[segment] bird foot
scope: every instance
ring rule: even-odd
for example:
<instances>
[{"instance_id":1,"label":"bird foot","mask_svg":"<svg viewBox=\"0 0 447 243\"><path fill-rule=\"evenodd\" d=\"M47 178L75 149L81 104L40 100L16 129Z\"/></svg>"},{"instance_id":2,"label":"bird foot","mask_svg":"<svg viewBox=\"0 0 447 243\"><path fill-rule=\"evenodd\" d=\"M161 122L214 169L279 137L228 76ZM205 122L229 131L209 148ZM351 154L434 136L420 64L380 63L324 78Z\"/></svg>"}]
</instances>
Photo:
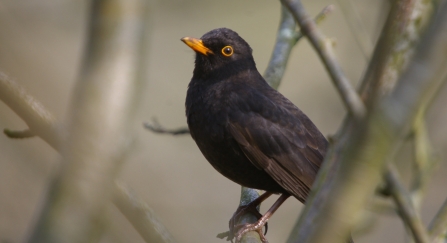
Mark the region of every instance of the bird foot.
<instances>
[{"instance_id":1,"label":"bird foot","mask_svg":"<svg viewBox=\"0 0 447 243\"><path fill-rule=\"evenodd\" d=\"M257 209L256 210L257 205L255 206L251 204L247 204L249 205L239 206L235 213L233 215L229 222L229 234L227 238L227 241L232 241L232 240L235 236L235 232L238 232L240 229L245 227L247 225L237 225L237 224L242 216L248 213L252 214L259 220L262 216ZM268 228L268 224L266 222L265 227L266 227L264 235L267 233ZM261 234L262 236L262 230L261 232L260 236Z\"/></svg>"},{"instance_id":2,"label":"bird foot","mask_svg":"<svg viewBox=\"0 0 447 243\"><path fill-rule=\"evenodd\" d=\"M253 224L247 224L241 227L237 233L235 243L240 243L244 234L251 231L256 231L259 235L262 243L268 243L268 241L265 237L262 231L263 226L267 223L261 220Z\"/></svg>"}]
</instances>

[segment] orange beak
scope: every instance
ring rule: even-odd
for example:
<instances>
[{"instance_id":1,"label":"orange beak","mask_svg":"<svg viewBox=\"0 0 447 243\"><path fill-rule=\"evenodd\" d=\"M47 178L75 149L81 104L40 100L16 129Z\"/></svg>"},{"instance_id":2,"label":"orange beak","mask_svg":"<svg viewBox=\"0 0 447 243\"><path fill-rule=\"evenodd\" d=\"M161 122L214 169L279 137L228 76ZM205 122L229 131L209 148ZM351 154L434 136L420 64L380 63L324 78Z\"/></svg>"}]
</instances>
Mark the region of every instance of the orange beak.
<instances>
[{"instance_id":1,"label":"orange beak","mask_svg":"<svg viewBox=\"0 0 447 243\"><path fill-rule=\"evenodd\" d=\"M209 54L213 54L213 52L203 44L202 40L200 39L189 37L185 37L180 40L182 41L192 49L195 51L207 56Z\"/></svg>"}]
</instances>

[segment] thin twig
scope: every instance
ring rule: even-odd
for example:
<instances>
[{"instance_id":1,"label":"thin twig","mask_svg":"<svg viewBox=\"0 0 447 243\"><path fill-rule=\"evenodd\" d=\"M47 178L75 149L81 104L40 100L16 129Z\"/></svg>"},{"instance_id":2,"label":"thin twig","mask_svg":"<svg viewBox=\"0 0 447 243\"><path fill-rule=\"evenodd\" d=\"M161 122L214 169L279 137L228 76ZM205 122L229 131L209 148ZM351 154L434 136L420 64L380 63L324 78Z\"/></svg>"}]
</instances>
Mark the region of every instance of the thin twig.
<instances>
[{"instance_id":1,"label":"thin twig","mask_svg":"<svg viewBox=\"0 0 447 243\"><path fill-rule=\"evenodd\" d=\"M440 238L443 234L445 238L445 233L447 230L447 199L446 199L434 218L431 222L429 226L429 231L431 242L437 242L436 240Z\"/></svg>"},{"instance_id":2,"label":"thin twig","mask_svg":"<svg viewBox=\"0 0 447 243\"><path fill-rule=\"evenodd\" d=\"M413 132L414 160L414 164L413 177L410 190L412 199L416 208L420 208L422 201L428 182L435 167L438 161L433 154L433 153L425 121L425 115L419 115L419 113L413 126Z\"/></svg>"},{"instance_id":3,"label":"thin twig","mask_svg":"<svg viewBox=\"0 0 447 243\"><path fill-rule=\"evenodd\" d=\"M362 101L353 86L344 74L342 69L337 60L332 47L332 42L327 38L323 34L318 28L316 24L307 13L300 0L281 0L284 6L286 6L293 15L301 30L308 38L324 64L335 86L340 94L344 104L351 115L357 119L361 119L366 113L366 109Z\"/></svg>"},{"instance_id":4,"label":"thin twig","mask_svg":"<svg viewBox=\"0 0 447 243\"><path fill-rule=\"evenodd\" d=\"M276 41L268 66L263 75L265 79L269 85L276 89L278 88L285 71L287 64L292 49L299 40L305 35L300 31L295 31L296 27L296 24L294 19L290 12L283 6L281 6L281 14L280 25L278 29ZM334 8L333 5L329 5L322 10L315 18L315 22L318 24L324 20L328 14L332 12Z\"/></svg>"},{"instance_id":5,"label":"thin twig","mask_svg":"<svg viewBox=\"0 0 447 243\"><path fill-rule=\"evenodd\" d=\"M174 129L169 129L165 128L161 125L160 125L158 121L154 118L151 124L147 122L143 123L144 128L145 128L155 133L163 134L180 135L190 134L190 132L188 128L187 127Z\"/></svg>"},{"instance_id":6,"label":"thin twig","mask_svg":"<svg viewBox=\"0 0 447 243\"><path fill-rule=\"evenodd\" d=\"M385 174L385 180L387 184L387 188L398 207L399 213L403 221L407 225L411 232L416 243L426 243L430 242L429 237L427 231L422 222L419 215L415 209L413 204L409 193L401 183L400 183L398 174L395 168L388 163L387 170Z\"/></svg>"},{"instance_id":7,"label":"thin twig","mask_svg":"<svg viewBox=\"0 0 447 243\"><path fill-rule=\"evenodd\" d=\"M419 109L413 124L413 128L414 164L414 178L412 179L410 191L416 208L420 208L425 190L432 173L439 161L434 154L428 133L426 122L426 113L430 105L434 100L429 96L423 103L423 104ZM437 96L435 94L441 90L441 87L434 87L431 91L433 97ZM447 70L443 77L447 79ZM442 83L447 83L447 80Z\"/></svg>"},{"instance_id":8,"label":"thin twig","mask_svg":"<svg viewBox=\"0 0 447 243\"><path fill-rule=\"evenodd\" d=\"M22 130L23 131L18 131L6 129L4 129L4 134L10 138L16 139L20 139L29 138L36 136L30 129Z\"/></svg>"}]
</instances>

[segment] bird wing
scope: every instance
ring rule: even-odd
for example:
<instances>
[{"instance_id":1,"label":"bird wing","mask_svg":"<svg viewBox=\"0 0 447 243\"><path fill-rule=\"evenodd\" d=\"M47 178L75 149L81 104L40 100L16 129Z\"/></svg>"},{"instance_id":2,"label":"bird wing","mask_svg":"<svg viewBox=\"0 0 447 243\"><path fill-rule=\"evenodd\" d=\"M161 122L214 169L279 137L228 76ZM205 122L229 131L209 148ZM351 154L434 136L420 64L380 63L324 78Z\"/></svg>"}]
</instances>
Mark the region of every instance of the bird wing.
<instances>
[{"instance_id":1,"label":"bird wing","mask_svg":"<svg viewBox=\"0 0 447 243\"><path fill-rule=\"evenodd\" d=\"M327 148L327 141L304 113L303 113L287 99L282 97L280 104L273 102L269 99L265 100L262 96L263 102L257 97L253 102L245 100L244 106L256 106L256 103L264 105L261 107L247 107L251 112L240 110L234 112L229 120L228 127L229 132L239 145L242 150L247 157L257 168L265 171L280 185L287 191L303 202L307 196L323 159Z\"/></svg>"}]
</instances>

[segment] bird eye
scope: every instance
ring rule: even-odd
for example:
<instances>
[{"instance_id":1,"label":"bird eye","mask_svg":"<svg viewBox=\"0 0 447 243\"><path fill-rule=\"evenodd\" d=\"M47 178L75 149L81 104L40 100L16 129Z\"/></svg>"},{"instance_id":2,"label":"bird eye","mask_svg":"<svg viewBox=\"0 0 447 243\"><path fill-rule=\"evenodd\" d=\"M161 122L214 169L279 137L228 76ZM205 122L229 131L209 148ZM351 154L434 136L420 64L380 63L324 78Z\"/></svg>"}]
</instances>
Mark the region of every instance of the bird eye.
<instances>
[{"instance_id":1,"label":"bird eye","mask_svg":"<svg viewBox=\"0 0 447 243\"><path fill-rule=\"evenodd\" d=\"M232 55L233 53L233 48L230 46L224 46L226 47L222 48L222 53L223 55L228 57Z\"/></svg>"}]
</instances>

